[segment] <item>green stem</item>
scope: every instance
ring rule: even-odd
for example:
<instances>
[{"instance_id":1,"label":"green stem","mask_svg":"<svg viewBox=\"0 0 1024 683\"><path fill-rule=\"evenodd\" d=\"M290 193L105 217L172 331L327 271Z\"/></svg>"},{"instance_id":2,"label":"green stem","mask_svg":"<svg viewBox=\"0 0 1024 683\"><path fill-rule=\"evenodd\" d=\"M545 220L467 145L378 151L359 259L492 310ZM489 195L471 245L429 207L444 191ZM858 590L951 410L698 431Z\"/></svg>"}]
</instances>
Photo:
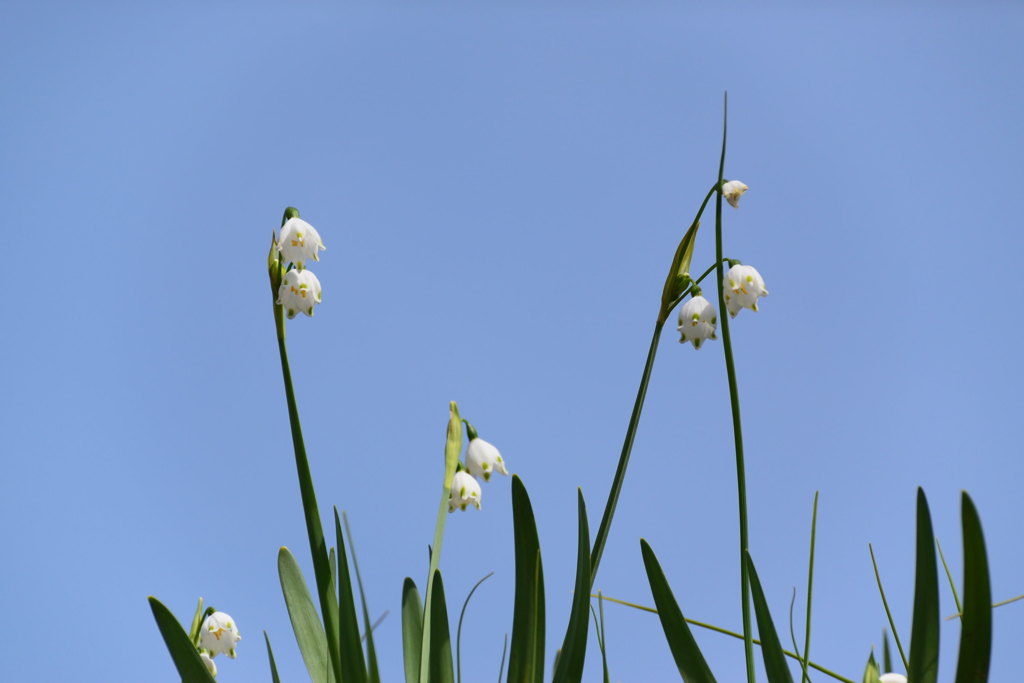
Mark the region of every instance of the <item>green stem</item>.
<instances>
[{"instance_id":1,"label":"green stem","mask_svg":"<svg viewBox=\"0 0 1024 683\"><path fill-rule=\"evenodd\" d=\"M802 672L802 682L810 683L810 679L807 673L807 661L809 657L809 650L811 635L812 595L816 532L816 522L819 494L816 490L813 505L810 541L809 562L807 592L806 617L805 626L805 641L803 650L804 664Z\"/></svg>"},{"instance_id":2,"label":"green stem","mask_svg":"<svg viewBox=\"0 0 1024 683\"><path fill-rule=\"evenodd\" d=\"M899 652L904 666L904 671L909 671L909 665L894 622L887 600L882 583L876 560L874 555L872 546L869 542L869 550L878 587L885 611Z\"/></svg>"},{"instance_id":3,"label":"green stem","mask_svg":"<svg viewBox=\"0 0 1024 683\"><path fill-rule=\"evenodd\" d=\"M723 120L723 137L717 188L716 207L716 265L718 280L719 317L722 323L722 336L731 406L736 460L739 514L742 615L748 683L755 683L753 644L751 625L750 592L749 576L744 554L749 548L745 473L741 422L738 390L723 285L724 279L722 225L722 198L721 187L724 180L724 169L727 133L727 97L726 93Z\"/></svg>"},{"instance_id":4,"label":"green stem","mask_svg":"<svg viewBox=\"0 0 1024 683\"><path fill-rule=\"evenodd\" d=\"M660 321L656 323L646 362L615 474L601 522L595 540L591 555L591 587L594 582L607 538L625 475L649 382L664 321Z\"/></svg>"}]
</instances>

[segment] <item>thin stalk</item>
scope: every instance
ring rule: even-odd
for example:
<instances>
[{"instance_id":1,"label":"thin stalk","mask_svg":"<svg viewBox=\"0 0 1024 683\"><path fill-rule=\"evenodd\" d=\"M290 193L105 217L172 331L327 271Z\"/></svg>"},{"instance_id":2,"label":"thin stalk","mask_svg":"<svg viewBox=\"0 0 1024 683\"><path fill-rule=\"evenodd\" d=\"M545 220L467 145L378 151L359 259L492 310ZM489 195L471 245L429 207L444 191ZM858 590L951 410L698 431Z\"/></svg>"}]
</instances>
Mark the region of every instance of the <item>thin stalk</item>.
<instances>
[{"instance_id":1,"label":"thin stalk","mask_svg":"<svg viewBox=\"0 0 1024 683\"><path fill-rule=\"evenodd\" d=\"M684 618L688 624L733 637L740 640L744 640L744 635L727 629L703 622L688 618ZM656 609L597 594L590 596L655 614L659 613ZM814 662L808 662L808 666L822 673L845 683L856 683L856 682L824 667ZM800 656L794 652L783 650L784 655L802 662ZM752 639L754 644L760 646L762 642L758 639Z\"/></svg>"},{"instance_id":2,"label":"thin stalk","mask_svg":"<svg viewBox=\"0 0 1024 683\"><path fill-rule=\"evenodd\" d=\"M905 653L898 635L892 615L885 595L876 561L871 544L869 542L869 551L871 558L877 583L885 611L899 652L904 666L904 671L909 671L909 667Z\"/></svg>"},{"instance_id":3,"label":"thin stalk","mask_svg":"<svg viewBox=\"0 0 1024 683\"><path fill-rule=\"evenodd\" d=\"M722 198L721 187L724 180L724 169L727 133L727 93L724 108L722 146L716 198L716 228L715 232L719 311L722 324L722 336L732 413L737 476L739 519L741 584L743 630L748 683L755 683L755 666L751 626L750 585L749 575L744 556L749 548L745 474L742 433L738 390L723 285L724 275L722 225Z\"/></svg>"},{"instance_id":4,"label":"thin stalk","mask_svg":"<svg viewBox=\"0 0 1024 683\"><path fill-rule=\"evenodd\" d=\"M817 516L819 492L816 490L813 504L809 559L806 611L805 632L805 641L803 650L804 662L802 677L802 681L806 680L809 683L810 680L807 674L807 666L806 662L809 657L809 650L811 634L812 594L815 549L816 529L816 520Z\"/></svg>"},{"instance_id":5,"label":"thin stalk","mask_svg":"<svg viewBox=\"0 0 1024 683\"><path fill-rule=\"evenodd\" d=\"M655 326L649 351L618 463L606 505L591 554L591 586L593 586L619 496L624 479L649 382L664 321L658 321Z\"/></svg>"}]
</instances>

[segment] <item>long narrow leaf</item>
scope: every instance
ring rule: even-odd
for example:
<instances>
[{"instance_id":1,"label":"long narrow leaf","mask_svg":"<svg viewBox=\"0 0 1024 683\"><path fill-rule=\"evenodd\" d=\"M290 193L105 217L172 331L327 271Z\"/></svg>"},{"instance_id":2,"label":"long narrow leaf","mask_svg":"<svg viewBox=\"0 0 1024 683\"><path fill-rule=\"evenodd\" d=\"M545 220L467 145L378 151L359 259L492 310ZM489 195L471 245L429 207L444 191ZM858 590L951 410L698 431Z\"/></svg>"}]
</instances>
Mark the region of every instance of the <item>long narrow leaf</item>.
<instances>
[{"instance_id":1,"label":"long narrow leaf","mask_svg":"<svg viewBox=\"0 0 1024 683\"><path fill-rule=\"evenodd\" d=\"M518 475L513 475L511 488L514 529L515 557L515 590L513 624L509 657L508 683L539 683L543 682L545 629L543 574L539 542L533 510L524 485Z\"/></svg>"},{"instance_id":2,"label":"long narrow leaf","mask_svg":"<svg viewBox=\"0 0 1024 683\"><path fill-rule=\"evenodd\" d=\"M872 546L869 542L868 546L877 584L885 612L891 628L895 642L905 669L909 671L909 664L897 630L895 624L885 593L876 559L874 555ZM892 671L891 667L886 666L888 671Z\"/></svg>"},{"instance_id":3,"label":"long narrow leaf","mask_svg":"<svg viewBox=\"0 0 1024 683\"><path fill-rule=\"evenodd\" d=\"M887 631L883 629L883 666L886 672L890 672L894 671L892 664L891 653Z\"/></svg>"},{"instance_id":4,"label":"long narrow leaf","mask_svg":"<svg viewBox=\"0 0 1024 683\"><path fill-rule=\"evenodd\" d=\"M863 678L863 683L880 683L880 672L872 652L869 656L869 659L867 663Z\"/></svg>"},{"instance_id":5,"label":"long narrow leaf","mask_svg":"<svg viewBox=\"0 0 1024 683\"><path fill-rule=\"evenodd\" d=\"M488 579L493 576L494 572L490 572L475 583L469 592L463 604L459 617L457 629L456 650L456 673L457 681L461 682L461 632L466 610L473 595L480 586Z\"/></svg>"},{"instance_id":6,"label":"long narrow leaf","mask_svg":"<svg viewBox=\"0 0 1024 683\"><path fill-rule=\"evenodd\" d=\"M402 593L402 624L403 658L406 683L415 683L419 680L423 619L420 594L413 580L407 577L404 581Z\"/></svg>"},{"instance_id":7,"label":"long narrow leaf","mask_svg":"<svg viewBox=\"0 0 1024 683\"><path fill-rule=\"evenodd\" d=\"M339 514L335 506L334 515L337 549L337 568L339 632L339 644L342 676L345 683L366 683L366 669L364 660L358 619L356 613L351 578Z\"/></svg>"},{"instance_id":8,"label":"long narrow leaf","mask_svg":"<svg viewBox=\"0 0 1024 683\"><path fill-rule=\"evenodd\" d=\"M986 549L979 516L969 494L962 492L962 513L964 568L964 600L956 683L983 683L988 680L992 635L992 598Z\"/></svg>"},{"instance_id":9,"label":"long narrow leaf","mask_svg":"<svg viewBox=\"0 0 1024 683\"><path fill-rule=\"evenodd\" d=\"M264 630L264 634L267 651L272 678L272 683L280 683L280 680L268 635Z\"/></svg>"},{"instance_id":10,"label":"long narrow leaf","mask_svg":"<svg viewBox=\"0 0 1024 683\"><path fill-rule=\"evenodd\" d=\"M329 683L335 680L325 632L300 569L294 557L286 547L282 547L279 552L278 563L279 576L286 605L298 645L311 679L315 683Z\"/></svg>"},{"instance_id":11,"label":"long narrow leaf","mask_svg":"<svg viewBox=\"0 0 1024 683\"><path fill-rule=\"evenodd\" d=\"M770 683L792 683L792 677L780 642L752 559L748 550L745 554L745 560L747 565L754 608L761 644L761 648L767 677Z\"/></svg>"},{"instance_id":12,"label":"long narrow leaf","mask_svg":"<svg viewBox=\"0 0 1024 683\"><path fill-rule=\"evenodd\" d=\"M343 510L342 517L351 552L353 568L355 572L359 592L365 627L366 652L367 660L367 677L368 683L380 683L380 677L373 636L375 625L371 623L366 594L364 589L351 530L347 516Z\"/></svg>"},{"instance_id":13,"label":"long narrow leaf","mask_svg":"<svg viewBox=\"0 0 1024 683\"><path fill-rule=\"evenodd\" d=\"M174 663L176 668L184 683L216 683L201 659L197 650L180 624L167 607L154 597L150 595L148 599L155 620Z\"/></svg>"},{"instance_id":14,"label":"long narrow leaf","mask_svg":"<svg viewBox=\"0 0 1024 683\"><path fill-rule=\"evenodd\" d=\"M559 683L563 681L581 681L582 677L589 629L590 547L588 519L582 491L578 488L578 551L575 590L570 618L555 671L553 680Z\"/></svg>"},{"instance_id":15,"label":"long narrow leaf","mask_svg":"<svg viewBox=\"0 0 1024 683\"><path fill-rule=\"evenodd\" d=\"M430 643L429 660L429 683L454 683L454 674L446 602L440 570L435 570L433 577L432 586L433 599L431 605L430 621L432 638Z\"/></svg>"},{"instance_id":16,"label":"long narrow leaf","mask_svg":"<svg viewBox=\"0 0 1024 683\"><path fill-rule=\"evenodd\" d=\"M934 535L927 501L923 490L919 486L917 494L917 517L915 594L909 658L908 676L916 683L936 683L938 674L939 632L940 621L937 566L934 545Z\"/></svg>"},{"instance_id":17,"label":"long narrow leaf","mask_svg":"<svg viewBox=\"0 0 1024 683\"><path fill-rule=\"evenodd\" d=\"M641 547L643 559L649 582L656 605L659 618L679 672L685 683L714 683L715 679L689 629L662 569L653 551L647 542L641 538Z\"/></svg>"}]
</instances>

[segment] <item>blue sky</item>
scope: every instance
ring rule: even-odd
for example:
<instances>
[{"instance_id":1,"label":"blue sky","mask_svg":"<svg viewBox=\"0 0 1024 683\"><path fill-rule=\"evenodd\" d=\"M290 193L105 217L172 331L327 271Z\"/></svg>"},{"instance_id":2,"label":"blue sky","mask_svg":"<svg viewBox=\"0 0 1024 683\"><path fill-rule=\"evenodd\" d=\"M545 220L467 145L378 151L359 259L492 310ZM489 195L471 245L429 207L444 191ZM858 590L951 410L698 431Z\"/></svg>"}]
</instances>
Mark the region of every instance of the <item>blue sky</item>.
<instances>
[{"instance_id":1,"label":"blue sky","mask_svg":"<svg viewBox=\"0 0 1024 683\"><path fill-rule=\"evenodd\" d=\"M268 631L285 680L305 680L276 577L276 549L287 544L309 569L265 271L270 236L286 206L297 205L330 247L316 268L325 298L315 317L288 323L291 360L319 502L348 510L373 612L391 611L376 635L385 679L401 679L399 594L405 575L423 584L441 473L447 405L452 399L525 481L541 527L552 656L568 618L574 570L576 487L582 487L596 529L621 444L673 250L717 172L722 92L730 91L728 175L751 186L739 210L726 209L726 254L758 267L771 293L757 313L743 312L732 325L744 416L753 554L777 619L784 623L793 586L802 616L811 503L820 490L812 659L856 679L885 624L866 545L873 543L902 636L910 638L915 488L924 486L951 569L960 577L959 491L970 491L983 519L997 600L1024 593L1021 546L1020 335L1016 303L1024 97L1019 82L1024 11L1011 3L856 5L694 8L678 3L359 3L5 4L0 13L8 34L0 50L0 182L14 285L3 299L4 392L0 396L5 475L0 478L5 670L13 681L177 681L144 599L154 593L184 620L199 596L235 617L244 636L237 660L222 663L219 681L270 680L260 631ZM637 541L645 537L657 552L687 616L739 628L735 473L721 345L681 346L665 331L631 465L596 587L610 596L651 604ZM503 636L511 627L513 576L509 481L486 484L482 509L450 516L441 565L453 612L479 577L494 570L468 608L461 660L467 682L496 677ZM609 604L605 610L611 674L618 681L674 680L675 669L656 617ZM993 681L1016 674L1024 607L996 610ZM697 633L718 680L739 680L743 647L722 635ZM941 679L952 677L959 627L944 623ZM711 263L712 231L700 233L694 268Z\"/></svg>"}]
</instances>

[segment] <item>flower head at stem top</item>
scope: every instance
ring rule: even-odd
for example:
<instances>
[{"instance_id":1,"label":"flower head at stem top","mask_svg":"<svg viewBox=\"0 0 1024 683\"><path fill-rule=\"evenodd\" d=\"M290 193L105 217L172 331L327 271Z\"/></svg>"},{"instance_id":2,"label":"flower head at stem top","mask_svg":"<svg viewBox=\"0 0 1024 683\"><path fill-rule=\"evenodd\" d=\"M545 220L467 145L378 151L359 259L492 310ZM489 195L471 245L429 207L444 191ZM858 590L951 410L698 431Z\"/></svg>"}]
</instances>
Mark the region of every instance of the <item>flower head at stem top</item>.
<instances>
[{"instance_id":1,"label":"flower head at stem top","mask_svg":"<svg viewBox=\"0 0 1024 683\"><path fill-rule=\"evenodd\" d=\"M234 621L228 614L221 612L213 612L203 621L200 631L200 646L209 652L210 656L214 657L218 654L227 654L232 658L236 658L235 647L241 638Z\"/></svg>"},{"instance_id":2,"label":"flower head at stem top","mask_svg":"<svg viewBox=\"0 0 1024 683\"><path fill-rule=\"evenodd\" d=\"M449 502L449 512L453 512L457 508L464 511L469 504L473 504L477 509L481 509L481 499L482 491L479 483L468 471L460 470L454 474L451 486Z\"/></svg>"},{"instance_id":3,"label":"flower head at stem top","mask_svg":"<svg viewBox=\"0 0 1024 683\"><path fill-rule=\"evenodd\" d=\"M705 339L716 339L717 312L711 302L701 295L699 288L695 288L695 295L680 308L678 330L681 336L680 343L691 342L695 349L699 349Z\"/></svg>"},{"instance_id":4,"label":"flower head at stem top","mask_svg":"<svg viewBox=\"0 0 1024 683\"><path fill-rule=\"evenodd\" d=\"M310 259L318 261L318 250L327 250L318 233L311 224L296 216L287 219L282 226L277 244L285 262L292 262L299 271L304 270L305 262Z\"/></svg>"},{"instance_id":5,"label":"flower head at stem top","mask_svg":"<svg viewBox=\"0 0 1024 683\"><path fill-rule=\"evenodd\" d=\"M732 180L724 183L721 188L722 195L733 208L738 208L740 197L750 188L739 180Z\"/></svg>"},{"instance_id":6,"label":"flower head at stem top","mask_svg":"<svg viewBox=\"0 0 1024 683\"><path fill-rule=\"evenodd\" d=\"M475 477L482 477L485 482L489 480L493 472L497 472L503 475L509 475L503 459L497 448L490 443L478 437L476 430L469 422L464 420L470 440L466 451L466 467L471 475Z\"/></svg>"},{"instance_id":7,"label":"flower head at stem top","mask_svg":"<svg viewBox=\"0 0 1024 683\"><path fill-rule=\"evenodd\" d=\"M301 312L311 317L314 305L321 303L322 297L321 285L317 277L310 271L293 269L285 273L278 293L277 304L281 305L285 310L289 319L294 318L297 313Z\"/></svg>"},{"instance_id":8,"label":"flower head at stem top","mask_svg":"<svg viewBox=\"0 0 1024 683\"><path fill-rule=\"evenodd\" d=\"M726 306L731 317L735 317L742 308L749 308L754 311L758 310L758 299L768 295L763 278L754 267L737 264L732 266L723 278L723 289Z\"/></svg>"}]
</instances>

